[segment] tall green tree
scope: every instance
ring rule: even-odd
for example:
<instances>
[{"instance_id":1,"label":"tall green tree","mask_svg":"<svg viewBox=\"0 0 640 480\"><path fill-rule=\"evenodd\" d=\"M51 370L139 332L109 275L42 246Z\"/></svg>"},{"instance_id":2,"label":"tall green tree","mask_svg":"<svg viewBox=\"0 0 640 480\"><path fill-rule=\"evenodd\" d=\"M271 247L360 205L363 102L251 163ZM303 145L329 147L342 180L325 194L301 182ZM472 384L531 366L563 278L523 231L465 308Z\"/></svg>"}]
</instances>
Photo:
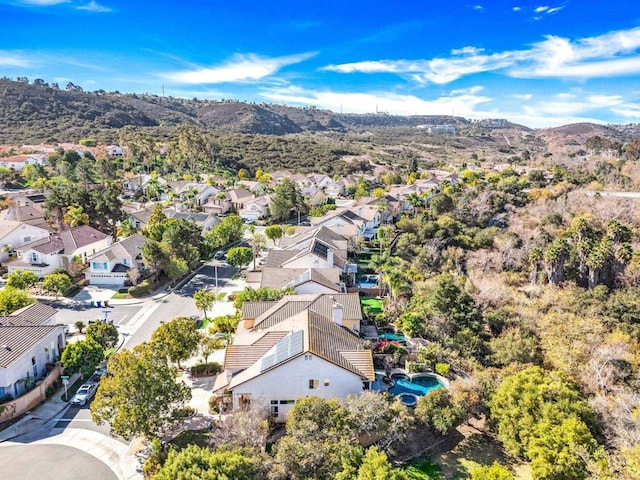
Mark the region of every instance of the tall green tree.
<instances>
[{"instance_id":1,"label":"tall green tree","mask_svg":"<svg viewBox=\"0 0 640 480\"><path fill-rule=\"evenodd\" d=\"M197 309L204 311L203 312L205 319L207 319L207 312L211 309L213 305L216 300L214 293L208 290L199 290L194 293L193 298Z\"/></svg>"},{"instance_id":2,"label":"tall green tree","mask_svg":"<svg viewBox=\"0 0 640 480\"><path fill-rule=\"evenodd\" d=\"M61 362L67 374L72 375L76 373L80 373L85 377L90 376L98 365L104 360L104 349L92 339L76 342L67 345L62 353Z\"/></svg>"},{"instance_id":3,"label":"tall green tree","mask_svg":"<svg viewBox=\"0 0 640 480\"><path fill-rule=\"evenodd\" d=\"M597 444L588 426L593 424L593 411L575 386L558 373L546 371L538 367L531 367L506 377L490 399L489 406L494 427L507 450L511 453L531 460L535 478L554 480L566 479L579 480L587 477L587 460L596 452Z\"/></svg>"},{"instance_id":4,"label":"tall green tree","mask_svg":"<svg viewBox=\"0 0 640 480\"><path fill-rule=\"evenodd\" d=\"M282 237L284 235L284 231L281 226L277 225L273 225L266 227L264 231L264 235L269 239L277 246L279 241Z\"/></svg>"},{"instance_id":5,"label":"tall green tree","mask_svg":"<svg viewBox=\"0 0 640 480\"><path fill-rule=\"evenodd\" d=\"M158 436L177 421L176 411L184 406L191 396L190 390L184 383L176 381L176 370L168 365L166 352L151 344L143 343L132 351L126 350L113 354L110 358L108 366L110 375L103 377L91 407L92 418L97 424L109 423L112 432L128 440L136 436L144 436L148 439Z\"/></svg>"},{"instance_id":6,"label":"tall green tree","mask_svg":"<svg viewBox=\"0 0 640 480\"><path fill-rule=\"evenodd\" d=\"M67 274L63 273L51 273L45 277L42 285L43 289L48 292L55 293L56 301L59 295L63 294L71 288L72 284L71 280Z\"/></svg>"},{"instance_id":7,"label":"tall green tree","mask_svg":"<svg viewBox=\"0 0 640 480\"><path fill-rule=\"evenodd\" d=\"M6 286L22 290L23 290L34 284L38 281L38 276L33 272L29 270L20 270L18 269L8 275L7 282Z\"/></svg>"},{"instance_id":8,"label":"tall green tree","mask_svg":"<svg viewBox=\"0 0 640 480\"><path fill-rule=\"evenodd\" d=\"M154 348L163 353L173 362L177 363L180 369L180 362L189 358L196 353L200 340L200 336L197 330L194 320L188 317L178 317L168 322L162 323L152 334L152 344Z\"/></svg>"},{"instance_id":9,"label":"tall green tree","mask_svg":"<svg viewBox=\"0 0 640 480\"><path fill-rule=\"evenodd\" d=\"M228 250L227 255L227 262L231 265L239 267L249 264L254 257L252 249L247 247L235 247Z\"/></svg>"},{"instance_id":10,"label":"tall green tree","mask_svg":"<svg viewBox=\"0 0 640 480\"><path fill-rule=\"evenodd\" d=\"M0 315L8 315L18 310L35 302L35 301L26 291L17 289L13 287L7 286L4 289L0 290Z\"/></svg>"},{"instance_id":11,"label":"tall green tree","mask_svg":"<svg viewBox=\"0 0 640 480\"><path fill-rule=\"evenodd\" d=\"M116 326L109 322L100 321L89 324L86 329L86 337L88 340L92 340L101 346L105 350L112 348L117 344L119 336L118 330Z\"/></svg>"},{"instance_id":12,"label":"tall green tree","mask_svg":"<svg viewBox=\"0 0 640 480\"><path fill-rule=\"evenodd\" d=\"M247 480L256 480L264 477L264 460L253 452L249 453L239 449L229 450L212 450L208 448L191 445L181 450L171 450L165 463L153 477L154 480L216 480L220 479Z\"/></svg>"},{"instance_id":13,"label":"tall green tree","mask_svg":"<svg viewBox=\"0 0 640 480\"><path fill-rule=\"evenodd\" d=\"M272 198L270 206L273 220L278 221L287 220L291 218L294 213L302 215L306 214L309 207L305 204L304 199L296 184L285 178L280 185L276 187L275 192Z\"/></svg>"},{"instance_id":14,"label":"tall green tree","mask_svg":"<svg viewBox=\"0 0 640 480\"><path fill-rule=\"evenodd\" d=\"M169 260L169 256L167 251L160 242L150 239L143 245L141 253L143 260L146 265L154 270L154 274L157 280L161 270L165 267Z\"/></svg>"}]
</instances>

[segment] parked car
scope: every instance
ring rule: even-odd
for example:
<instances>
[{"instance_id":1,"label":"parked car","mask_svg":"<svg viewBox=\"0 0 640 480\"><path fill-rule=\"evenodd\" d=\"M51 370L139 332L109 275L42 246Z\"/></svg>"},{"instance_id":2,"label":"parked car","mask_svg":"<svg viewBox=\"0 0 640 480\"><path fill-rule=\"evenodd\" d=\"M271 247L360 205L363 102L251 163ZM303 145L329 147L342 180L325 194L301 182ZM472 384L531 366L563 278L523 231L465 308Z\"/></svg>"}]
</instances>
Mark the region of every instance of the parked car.
<instances>
[{"instance_id":1,"label":"parked car","mask_svg":"<svg viewBox=\"0 0 640 480\"><path fill-rule=\"evenodd\" d=\"M72 405L84 406L86 403L92 399L96 392L98 384L93 381L89 381L81 386L77 391L71 401Z\"/></svg>"},{"instance_id":2,"label":"parked car","mask_svg":"<svg viewBox=\"0 0 640 480\"><path fill-rule=\"evenodd\" d=\"M108 373L107 366L108 365L99 365L94 371L93 376L98 378L98 379L102 377L104 375Z\"/></svg>"},{"instance_id":3,"label":"parked car","mask_svg":"<svg viewBox=\"0 0 640 480\"><path fill-rule=\"evenodd\" d=\"M224 251L221 250L216 252L215 253L213 258L217 260L221 260L225 259L225 255L226 256Z\"/></svg>"}]
</instances>

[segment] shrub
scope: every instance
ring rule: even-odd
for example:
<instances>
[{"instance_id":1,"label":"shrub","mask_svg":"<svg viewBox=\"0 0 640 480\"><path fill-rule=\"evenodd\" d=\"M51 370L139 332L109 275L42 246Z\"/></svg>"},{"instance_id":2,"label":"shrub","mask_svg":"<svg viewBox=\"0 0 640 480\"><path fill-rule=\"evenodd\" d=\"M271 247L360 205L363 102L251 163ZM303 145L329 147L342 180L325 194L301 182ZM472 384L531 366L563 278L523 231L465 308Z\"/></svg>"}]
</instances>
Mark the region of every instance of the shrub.
<instances>
[{"instance_id":1,"label":"shrub","mask_svg":"<svg viewBox=\"0 0 640 480\"><path fill-rule=\"evenodd\" d=\"M450 370L450 365L447 363L436 363L435 368L436 373L440 375L445 377L449 374Z\"/></svg>"},{"instance_id":2,"label":"shrub","mask_svg":"<svg viewBox=\"0 0 640 480\"><path fill-rule=\"evenodd\" d=\"M153 288L152 283L148 280L144 280L137 285L129 288L128 291L129 295L136 298L150 294Z\"/></svg>"},{"instance_id":3,"label":"shrub","mask_svg":"<svg viewBox=\"0 0 640 480\"><path fill-rule=\"evenodd\" d=\"M375 349L375 353L386 354L394 354L398 352L401 354L406 354L407 352L406 348L405 348L396 341L383 341L377 344Z\"/></svg>"},{"instance_id":4,"label":"shrub","mask_svg":"<svg viewBox=\"0 0 640 480\"><path fill-rule=\"evenodd\" d=\"M204 363L195 365L191 368L191 372L192 376L206 376L215 375L219 373L223 370L222 365L216 362L209 363Z\"/></svg>"}]
</instances>

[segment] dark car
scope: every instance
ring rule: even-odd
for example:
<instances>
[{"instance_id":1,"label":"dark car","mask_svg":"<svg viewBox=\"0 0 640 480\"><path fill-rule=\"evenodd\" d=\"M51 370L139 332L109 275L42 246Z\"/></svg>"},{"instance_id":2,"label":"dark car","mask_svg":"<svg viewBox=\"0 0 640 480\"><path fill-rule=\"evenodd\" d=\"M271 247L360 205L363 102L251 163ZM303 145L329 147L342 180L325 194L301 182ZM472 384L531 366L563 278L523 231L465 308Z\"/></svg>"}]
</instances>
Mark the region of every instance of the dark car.
<instances>
[{"instance_id":1,"label":"dark car","mask_svg":"<svg viewBox=\"0 0 640 480\"><path fill-rule=\"evenodd\" d=\"M221 250L216 252L215 253L213 258L217 260L224 260L226 255L224 251Z\"/></svg>"}]
</instances>

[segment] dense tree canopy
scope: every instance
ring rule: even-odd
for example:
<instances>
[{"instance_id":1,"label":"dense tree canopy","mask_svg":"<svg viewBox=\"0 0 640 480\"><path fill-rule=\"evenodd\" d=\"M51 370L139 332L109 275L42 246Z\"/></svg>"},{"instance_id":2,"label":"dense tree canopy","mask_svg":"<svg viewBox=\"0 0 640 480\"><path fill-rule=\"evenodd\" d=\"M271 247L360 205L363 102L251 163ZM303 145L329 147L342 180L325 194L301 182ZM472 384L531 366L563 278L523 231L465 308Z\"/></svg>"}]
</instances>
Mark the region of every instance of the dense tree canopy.
<instances>
[{"instance_id":1,"label":"dense tree canopy","mask_svg":"<svg viewBox=\"0 0 640 480\"><path fill-rule=\"evenodd\" d=\"M192 396L189 388L182 382L176 382L176 370L168 365L166 353L157 349L154 345L143 343L132 351L126 350L113 354L108 361L109 375L102 378L91 408L92 417L98 424L108 422L113 432L127 439L140 435L150 438L159 435L177 420L175 413Z\"/></svg>"}]
</instances>

